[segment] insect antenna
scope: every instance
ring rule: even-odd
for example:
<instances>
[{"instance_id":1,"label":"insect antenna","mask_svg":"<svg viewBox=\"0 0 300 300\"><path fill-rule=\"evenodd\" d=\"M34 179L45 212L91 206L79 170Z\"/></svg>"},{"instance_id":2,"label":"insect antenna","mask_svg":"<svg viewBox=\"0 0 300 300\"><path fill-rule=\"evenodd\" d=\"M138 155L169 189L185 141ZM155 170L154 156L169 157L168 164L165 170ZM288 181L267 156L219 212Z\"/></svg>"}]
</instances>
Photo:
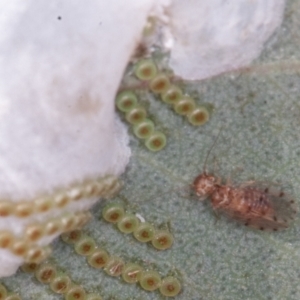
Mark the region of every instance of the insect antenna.
<instances>
[{"instance_id":1,"label":"insect antenna","mask_svg":"<svg viewBox=\"0 0 300 300\"><path fill-rule=\"evenodd\" d=\"M203 167L203 173L206 174L207 174L207 162L210 154L212 150L219 138L223 128L221 127L217 136L212 145L208 151L206 156L205 159Z\"/></svg>"}]
</instances>

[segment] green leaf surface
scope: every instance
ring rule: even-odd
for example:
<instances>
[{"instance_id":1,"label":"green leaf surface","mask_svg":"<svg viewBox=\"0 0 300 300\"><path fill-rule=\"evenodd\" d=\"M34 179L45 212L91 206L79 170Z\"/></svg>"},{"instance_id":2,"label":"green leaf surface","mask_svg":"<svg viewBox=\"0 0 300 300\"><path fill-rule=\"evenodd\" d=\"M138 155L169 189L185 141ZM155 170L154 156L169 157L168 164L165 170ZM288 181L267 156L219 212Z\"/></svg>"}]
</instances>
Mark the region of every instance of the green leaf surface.
<instances>
[{"instance_id":1,"label":"green leaf surface","mask_svg":"<svg viewBox=\"0 0 300 300\"><path fill-rule=\"evenodd\" d=\"M300 152L300 79L299 75L300 65L300 1L288 1L283 24L266 46L260 58L249 67L199 82L184 83L184 88L197 98L197 103L211 103L215 108L210 120L204 127L193 127L183 118L177 115L167 105L147 94L148 110L159 129L167 134L167 147L158 153L149 152L139 140L131 137L132 158L123 177L124 187L115 200L124 205L130 212L138 213L157 227L168 227L174 235L174 244L169 250L157 251L149 244L140 243L130 234L126 235L120 232L117 227L104 221L100 214L108 201L101 201L92 211L95 218L84 230L112 255L122 257L126 262L139 263L144 267L158 271L162 277L173 274L181 281L183 290L175 299L205 300L266 299L300 299L300 221L298 215L288 230L275 233L255 231L215 214L208 201L201 202L189 193L189 185L198 174L202 172L205 158L222 127L221 133L207 162L208 169L225 180L231 178L233 183L238 184L251 180L275 183L295 197L295 201L299 204ZM130 299L165 299L158 291L146 292L138 284L128 285L120 278L109 277L103 270L95 270L88 266L85 258L76 255L72 247L58 240L54 244L54 262L88 291L97 293L105 299L125 300ZM47 285L40 284L30 275L20 271L14 276L1 281L10 289L19 293L24 300L64 299L52 292Z\"/></svg>"}]
</instances>

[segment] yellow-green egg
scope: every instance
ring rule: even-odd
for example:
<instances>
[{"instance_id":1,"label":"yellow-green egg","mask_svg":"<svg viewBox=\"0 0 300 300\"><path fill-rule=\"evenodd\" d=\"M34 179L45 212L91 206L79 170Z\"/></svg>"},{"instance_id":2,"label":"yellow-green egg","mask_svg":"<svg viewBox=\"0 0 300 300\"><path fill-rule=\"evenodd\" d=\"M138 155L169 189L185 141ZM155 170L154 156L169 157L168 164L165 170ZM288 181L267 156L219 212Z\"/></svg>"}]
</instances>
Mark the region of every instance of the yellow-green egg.
<instances>
[{"instance_id":1,"label":"yellow-green egg","mask_svg":"<svg viewBox=\"0 0 300 300\"><path fill-rule=\"evenodd\" d=\"M11 246L10 249L12 253L18 256L24 256L29 249L30 245L30 243L28 241L20 239L21 240L16 239Z\"/></svg>"},{"instance_id":2,"label":"yellow-green egg","mask_svg":"<svg viewBox=\"0 0 300 300\"><path fill-rule=\"evenodd\" d=\"M167 91L171 84L170 83L168 76L162 73L161 73L159 74L158 74L153 78L149 84L149 87L152 92L159 94L161 94Z\"/></svg>"},{"instance_id":3,"label":"yellow-green egg","mask_svg":"<svg viewBox=\"0 0 300 300\"><path fill-rule=\"evenodd\" d=\"M153 122L150 120L146 118L146 119L139 123L134 125L133 130L134 134L139 138L144 139L148 138L153 134L154 130L155 127Z\"/></svg>"},{"instance_id":4,"label":"yellow-green egg","mask_svg":"<svg viewBox=\"0 0 300 300\"><path fill-rule=\"evenodd\" d=\"M155 232L154 226L147 222L143 222L145 223L140 223L135 231L133 232L134 236L138 241L143 242L148 242L152 240Z\"/></svg>"},{"instance_id":5,"label":"yellow-green egg","mask_svg":"<svg viewBox=\"0 0 300 300\"><path fill-rule=\"evenodd\" d=\"M81 230L75 230L68 232L64 233L61 235L61 239L65 242L69 244L73 244L80 240L83 234Z\"/></svg>"},{"instance_id":6,"label":"yellow-green egg","mask_svg":"<svg viewBox=\"0 0 300 300\"><path fill-rule=\"evenodd\" d=\"M105 267L104 268L105 271L108 275L116 277L121 275L124 267L124 263L122 259L118 257L113 256L109 258Z\"/></svg>"},{"instance_id":7,"label":"yellow-green egg","mask_svg":"<svg viewBox=\"0 0 300 300\"><path fill-rule=\"evenodd\" d=\"M55 277L57 272L55 266L49 263L45 263L45 264L40 265L35 272L35 275L36 279L42 283L50 283Z\"/></svg>"},{"instance_id":8,"label":"yellow-green egg","mask_svg":"<svg viewBox=\"0 0 300 300\"><path fill-rule=\"evenodd\" d=\"M96 249L92 254L87 257L88 264L94 268L98 269L103 268L105 267L109 259L109 255L108 254L105 250L101 249Z\"/></svg>"},{"instance_id":9,"label":"yellow-green egg","mask_svg":"<svg viewBox=\"0 0 300 300\"><path fill-rule=\"evenodd\" d=\"M152 241L151 239L152 244L156 249L161 250L165 250L171 247L173 243L174 239L172 234L169 231L165 230L157 230L154 235Z\"/></svg>"},{"instance_id":10,"label":"yellow-green egg","mask_svg":"<svg viewBox=\"0 0 300 300\"><path fill-rule=\"evenodd\" d=\"M125 282L130 283L135 283L139 281L141 274L141 273L143 270L143 269L140 265L133 263L130 263L126 264L122 272L122 277Z\"/></svg>"},{"instance_id":11,"label":"yellow-green egg","mask_svg":"<svg viewBox=\"0 0 300 300\"><path fill-rule=\"evenodd\" d=\"M131 110L126 113L126 120L131 124L138 124L145 120L147 115L146 111L144 108L140 107L136 106L138 107L135 107Z\"/></svg>"},{"instance_id":12,"label":"yellow-green egg","mask_svg":"<svg viewBox=\"0 0 300 300\"><path fill-rule=\"evenodd\" d=\"M37 270L38 266L38 264L36 263L26 263L21 266L21 270L26 273L33 273Z\"/></svg>"},{"instance_id":13,"label":"yellow-green egg","mask_svg":"<svg viewBox=\"0 0 300 300\"><path fill-rule=\"evenodd\" d=\"M132 110L133 108L137 106L137 104L138 100L136 94L131 91L123 91L118 94L116 100L116 105L119 110L123 112L127 112Z\"/></svg>"},{"instance_id":14,"label":"yellow-green egg","mask_svg":"<svg viewBox=\"0 0 300 300\"><path fill-rule=\"evenodd\" d=\"M100 296L96 294L89 294L87 295L85 300L101 300L104 299Z\"/></svg>"},{"instance_id":15,"label":"yellow-green egg","mask_svg":"<svg viewBox=\"0 0 300 300\"><path fill-rule=\"evenodd\" d=\"M9 201L2 201L4 200L0 201L0 217L7 217L13 214L14 212L14 208L15 208L13 203Z\"/></svg>"},{"instance_id":16,"label":"yellow-green egg","mask_svg":"<svg viewBox=\"0 0 300 300\"><path fill-rule=\"evenodd\" d=\"M181 284L178 279L172 276L171 276L164 278L161 282L159 289L160 293L165 296L169 297L173 297L178 295L180 293L181 289Z\"/></svg>"},{"instance_id":17,"label":"yellow-green egg","mask_svg":"<svg viewBox=\"0 0 300 300\"><path fill-rule=\"evenodd\" d=\"M199 126L204 124L208 121L210 116L208 110L204 107L197 107L187 115L188 119L191 124L195 126Z\"/></svg>"},{"instance_id":18,"label":"yellow-green egg","mask_svg":"<svg viewBox=\"0 0 300 300\"><path fill-rule=\"evenodd\" d=\"M154 271L143 271L141 274L139 281L140 284L143 289L149 291L153 291L159 288L161 283L161 277L158 272Z\"/></svg>"},{"instance_id":19,"label":"yellow-green egg","mask_svg":"<svg viewBox=\"0 0 300 300\"><path fill-rule=\"evenodd\" d=\"M0 300L4 300L6 298L7 294L7 290L5 286L0 283Z\"/></svg>"},{"instance_id":20,"label":"yellow-green egg","mask_svg":"<svg viewBox=\"0 0 300 300\"><path fill-rule=\"evenodd\" d=\"M8 231L1 231L0 234L0 248L4 248L2 249L8 248L12 246L14 241L14 237L12 233Z\"/></svg>"},{"instance_id":21,"label":"yellow-green egg","mask_svg":"<svg viewBox=\"0 0 300 300\"><path fill-rule=\"evenodd\" d=\"M88 236L83 236L75 243L74 247L75 251L80 255L87 256L93 253L95 248L96 248L96 245L95 240Z\"/></svg>"},{"instance_id":22,"label":"yellow-green egg","mask_svg":"<svg viewBox=\"0 0 300 300\"><path fill-rule=\"evenodd\" d=\"M53 202L51 198L49 197L41 197L34 200L34 204L37 213L43 213L47 212L51 209L53 208Z\"/></svg>"},{"instance_id":23,"label":"yellow-green egg","mask_svg":"<svg viewBox=\"0 0 300 300\"><path fill-rule=\"evenodd\" d=\"M44 260L50 255L52 251L51 246L39 247L41 246L31 246L27 251L24 258L26 262L31 263L40 263Z\"/></svg>"},{"instance_id":24,"label":"yellow-green egg","mask_svg":"<svg viewBox=\"0 0 300 300\"><path fill-rule=\"evenodd\" d=\"M80 286L76 285L73 285L67 292L65 295L65 300L85 300L86 294L85 290Z\"/></svg>"},{"instance_id":25,"label":"yellow-green egg","mask_svg":"<svg viewBox=\"0 0 300 300\"><path fill-rule=\"evenodd\" d=\"M174 108L175 112L181 115L187 115L192 112L195 108L196 107L194 99L188 96L183 96L174 106Z\"/></svg>"},{"instance_id":26,"label":"yellow-green egg","mask_svg":"<svg viewBox=\"0 0 300 300\"><path fill-rule=\"evenodd\" d=\"M153 60L149 59L143 59L139 61L138 61L135 66L134 69L134 73L137 78L144 81L150 80L154 78L156 76L157 72L157 68Z\"/></svg>"},{"instance_id":27,"label":"yellow-green egg","mask_svg":"<svg viewBox=\"0 0 300 300\"><path fill-rule=\"evenodd\" d=\"M67 275L61 274L57 275L56 275L54 279L51 281L50 286L51 290L56 293L60 294L64 294L69 290L71 286L71 282L70 278Z\"/></svg>"},{"instance_id":28,"label":"yellow-green egg","mask_svg":"<svg viewBox=\"0 0 300 300\"><path fill-rule=\"evenodd\" d=\"M120 220L117 224L118 229L122 232L127 234L128 233L132 233L137 228L139 224L139 220L135 215L131 214L125 214Z\"/></svg>"},{"instance_id":29,"label":"yellow-green egg","mask_svg":"<svg viewBox=\"0 0 300 300\"><path fill-rule=\"evenodd\" d=\"M124 215L125 214L123 206L122 206L118 204L108 204L103 210L102 215L103 217L106 221L111 223L115 223L119 222Z\"/></svg>"},{"instance_id":30,"label":"yellow-green egg","mask_svg":"<svg viewBox=\"0 0 300 300\"><path fill-rule=\"evenodd\" d=\"M170 104L175 105L182 97L182 90L178 87L174 85L171 85L166 91L162 93L161 97L164 102Z\"/></svg>"},{"instance_id":31,"label":"yellow-green egg","mask_svg":"<svg viewBox=\"0 0 300 300\"><path fill-rule=\"evenodd\" d=\"M153 133L146 139L145 144L146 146L149 150L154 152L162 150L166 145L166 135L161 132L157 131Z\"/></svg>"},{"instance_id":32,"label":"yellow-green egg","mask_svg":"<svg viewBox=\"0 0 300 300\"><path fill-rule=\"evenodd\" d=\"M22 201L24 202L19 202L15 204L14 213L15 216L19 218L25 218L29 216L34 213L35 208L34 205L33 206L31 202Z\"/></svg>"}]
</instances>

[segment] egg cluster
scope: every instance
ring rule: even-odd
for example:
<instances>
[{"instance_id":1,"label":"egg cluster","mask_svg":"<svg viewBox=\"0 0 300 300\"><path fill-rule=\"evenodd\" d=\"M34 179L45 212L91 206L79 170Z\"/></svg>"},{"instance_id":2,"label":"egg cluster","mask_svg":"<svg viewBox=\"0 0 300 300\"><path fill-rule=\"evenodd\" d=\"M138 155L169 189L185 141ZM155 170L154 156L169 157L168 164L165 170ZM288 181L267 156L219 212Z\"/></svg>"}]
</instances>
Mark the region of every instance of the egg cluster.
<instances>
[{"instance_id":1,"label":"egg cluster","mask_svg":"<svg viewBox=\"0 0 300 300\"><path fill-rule=\"evenodd\" d=\"M21 300L21 299L19 295L15 293L11 293L7 291L6 287L2 284L0 282L0 300Z\"/></svg>"},{"instance_id":2,"label":"egg cluster","mask_svg":"<svg viewBox=\"0 0 300 300\"><path fill-rule=\"evenodd\" d=\"M121 186L119 181L114 176L109 176L94 180L87 180L81 183L74 184L74 185L67 189L57 191L50 195L38 197L32 201L24 201L16 203L5 200L0 200L0 218L5 217L14 216L20 218L25 218L37 213L46 213L53 209L60 209L66 206L72 202L75 202L85 198L96 197L109 197L115 194Z\"/></svg>"},{"instance_id":3,"label":"egg cluster","mask_svg":"<svg viewBox=\"0 0 300 300\"><path fill-rule=\"evenodd\" d=\"M125 212L124 208L121 204L112 203L104 207L102 214L103 218L108 222L116 224L118 229L122 232L126 234L133 233L133 236L139 241L144 243L151 242L154 247L159 250L164 250L168 249L172 246L174 238L172 234L167 230L157 230L153 225L148 222L141 222L137 216L129 212Z\"/></svg>"},{"instance_id":4,"label":"egg cluster","mask_svg":"<svg viewBox=\"0 0 300 300\"><path fill-rule=\"evenodd\" d=\"M53 262L48 261L41 264L31 263L24 264L21 268L23 272L34 274L36 279L41 283L48 284L50 288L54 293L64 295L64 300L75 300L73 299L82 300L102 300L102 297L96 294L92 293L87 293L84 288L79 285L75 284L71 279L66 273L59 270Z\"/></svg>"},{"instance_id":5,"label":"egg cluster","mask_svg":"<svg viewBox=\"0 0 300 300\"><path fill-rule=\"evenodd\" d=\"M21 237L15 236L12 232L8 231L0 231L0 248L8 250L15 255L23 257L25 262L39 262L43 260L49 256L51 252L51 248L48 246L40 246L35 243L40 240L44 237L48 236L53 235L59 232L64 232L72 230L83 227L91 217L90 212L78 212L74 214L64 214L58 218L54 218L47 221L43 223L38 223L27 225Z\"/></svg>"},{"instance_id":6,"label":"egg cluster","mask_svg":"<svg viewBox=\"0 0 300 300\"><path fill-rule=\"evenodd\" d=\"M65 242L74 246L75 251L80 255L85 256L89 265L94 268L98 269L102 269L110 276L117 277L121 276L124 281L131 284L135 283L139 283L144 290L153 291L158 289L162 295L172 297L177 295L181 290L181 285L179 280L172 276L168 276L162 279L159 273L153 270L144 270L143 267L135 263L125 263L122 258L116 256L112 256L104 249L97 246L93 238L85 234L80 230L76 230L74 231L62 234L61 238Z\"/></svg>"},{"instance_id":7,"label":"egg cluster","mask_svg":"<svg viewBox=\"0 0 300 300\"><path fill-rule=\"evenodd\" d=\"M32 201L24 201L17 203L1 200L0 203L0 218L3 220L10 217L16 217L24 221L24 228L18 234L6 228L0 230L0 249L8 251L14 255L22 257L25 262L34 262L39 263L50 255L51 251L50 246L46 246L42 240L55 236L61 233L81 228L90 220L91 216L89 212L83 211L68 213L62 213L58 216L50 217L46 213L52 210L62 209L73 202L80 202L80 200L92 197L111 197L120 187L120 183L115 177L109 176L95 180L89 180L74 185L67 189L54 192L52 195L38 197ZM29 218L32 216L36 217L41 214L46 214L42 222L37 220L33 221Z\"/></svg>"},{"instance_id":8,"label":"egg cluster","mask_svg":"<svg viewBox=\"0 0 300 300\"><path fill-rule=\"evenodd\" d=\"M205 124L209 119L210 115L209 110L205 105L196 105L195 100L191 97L183 92L180 87L170 82L170 79L168 75L159 71L157 66L152 59L140 59L134 66L134 73L136 78L142 81L149 90L153 93L159 95L162 101L172 106L174 111L178 114L187 117L187 118L191 125L197 126ZM166 136L161 132L155 129L153 121L148 118L146 110L139 103L137 95L131 90L126 90L119 92L116 98L116 106L118 110L124 113L126 121L133 125L133 134L140 139L143 139L147 148L152 151L158 151L164 148L166 144Z\"/></svg>"},{"instance_id":9,"label":"egg cluster","mask_svg":"<svg viewBox=\"0 0 300 300\"><path fill-rule=\"evenodd\" d=\"M149 89L152 92L159 95L162 101L166 103L171 105L176 113L183 116L187 117L188 121L193 125L197 126L202 125L209 120L209 112L207 108L203 105L196 105L195 100L191 97L183 93L183 91L177 86L171 83L168 75L163 73L158 70L157 66L152 59L142 59L135 64L134 70L135 76L139 79L148 83Z\"/></svg>"},{"instance_id":10,"label":"egg cluster","mask_svg":"<svg viewBox=\"0 0 300 300\"><path fill-rule=\"evenodd\" d=\"M145 146L151 151L158 151L164 148L166 144L166 136L162 132L155 130L155 126L153 122L147 117L147 113L145 109L139 104L136 94L131 91L123 91L118 94L116 100L116 105L119 110L126 114L125 118L129 123L133 125L133 131L136 136L141 139L145 140Z\"/></svg>"}]
</instances>

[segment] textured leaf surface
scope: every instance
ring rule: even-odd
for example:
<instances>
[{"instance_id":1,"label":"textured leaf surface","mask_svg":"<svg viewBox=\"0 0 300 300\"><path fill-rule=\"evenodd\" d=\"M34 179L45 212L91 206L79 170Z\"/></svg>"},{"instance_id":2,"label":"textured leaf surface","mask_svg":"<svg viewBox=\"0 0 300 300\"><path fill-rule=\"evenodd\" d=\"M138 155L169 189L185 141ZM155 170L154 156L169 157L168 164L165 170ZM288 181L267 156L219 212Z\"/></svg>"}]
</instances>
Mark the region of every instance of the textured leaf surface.
<instances>
[{"instance_id":1,"label":"textured leaf surface","mask_svg":"<svg viewBox=\"0 0 300 300\"><path fill-rule=\"evenodd\" d=\"M186 88L195 95L199 95L199 101L212 103L215 108L211 121L201 128L192 127L182 118L176 115L166 105L149 96L149 109L154 120L167 135L168 141L166 149L158 153L151 153L134 137L131 141L133 155L123 179L126 185L116 200L127 205L129 210L140 213L146 220L158 226L167 223L174 235L175 240L172 249L158 253L151 245L138 243L132 235L124 235L114 226L105 222L100 216L106 201L99 203L93 210L95 218L86 228L87 232L111 254L122 257L125 261L137 262L159 271L161 275L174 274L180 279L183 285L182 293L175 299L300 299L299 281L300 275L300 223L299 216L288 230L276 233L254 231L216 215L212 211L208 202L201 202L187 193L189 185L197 174L202 171L205 156L222 127L221 135L208 162L208 168L226 180L230 175L234 183L241 183L250 180L278 183L294 196L299 206L300 152L299 133L300 119L300 106L299 102L300 88L299 76L300 64L299 43L300 1L288 1L283 25L269 42L260 58L251 67L197 83L188 83ZM121 279L109 277L101 270L91 269L86 263L85 258L77 256L71 247L57 240L54 253L55 262L70 274L74 281L84 286L87 291L99 293L105 299L165 299L157 292L145 292L137 285L126 284ZM63 299L52 293L48 287L37 282L32 276L20 272L13 277L2 281L10 289L20 293L23 299Z\"/></svg>"}]
</instances>

